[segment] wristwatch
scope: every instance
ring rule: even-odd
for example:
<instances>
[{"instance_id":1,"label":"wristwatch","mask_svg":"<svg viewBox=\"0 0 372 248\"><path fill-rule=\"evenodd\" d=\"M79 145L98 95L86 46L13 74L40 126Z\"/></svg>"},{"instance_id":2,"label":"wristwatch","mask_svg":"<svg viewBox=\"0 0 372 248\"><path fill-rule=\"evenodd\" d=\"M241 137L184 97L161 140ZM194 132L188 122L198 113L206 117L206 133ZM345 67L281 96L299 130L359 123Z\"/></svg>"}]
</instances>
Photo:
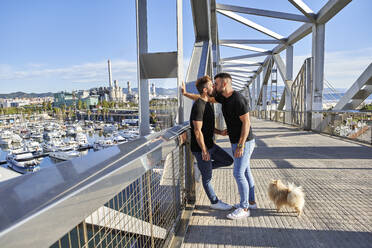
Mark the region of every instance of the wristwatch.
<instances>
[{"instance_id":1,"label":"wristwatch","mask_svg":"<svg viewBox=\"0 0 372 248\"><path fill-rule=\"evenodd\" d=\"M244 144L242 144L238 143L237 146L237 148L241 149L244 148Z\"/></svg>"}]
</instances>

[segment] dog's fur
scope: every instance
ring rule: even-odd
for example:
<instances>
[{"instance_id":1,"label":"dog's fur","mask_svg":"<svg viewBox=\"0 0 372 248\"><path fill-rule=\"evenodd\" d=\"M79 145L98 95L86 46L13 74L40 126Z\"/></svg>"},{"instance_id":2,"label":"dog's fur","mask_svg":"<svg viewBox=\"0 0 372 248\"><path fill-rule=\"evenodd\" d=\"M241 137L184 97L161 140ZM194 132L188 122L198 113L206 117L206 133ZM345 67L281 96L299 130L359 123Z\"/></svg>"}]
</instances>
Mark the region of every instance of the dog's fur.
<instances>
[{"instance_id":1,"label":"dog's fur","mask_svg":"<svg viewBox=\"0 0 372 248\"><path fill-rule=\"evenodd\" d=\"M294 208L298 215L299 217L302 213L305 202L304 197L304 193L301 186L300 187L296 187L293 183L289 183L288 186L284 185L280 180L271 180L273 181L269 184L268 193L270 199L275 205L278 213L282 206L286 205L290 207Z\"/></svg>"}]
</instances>

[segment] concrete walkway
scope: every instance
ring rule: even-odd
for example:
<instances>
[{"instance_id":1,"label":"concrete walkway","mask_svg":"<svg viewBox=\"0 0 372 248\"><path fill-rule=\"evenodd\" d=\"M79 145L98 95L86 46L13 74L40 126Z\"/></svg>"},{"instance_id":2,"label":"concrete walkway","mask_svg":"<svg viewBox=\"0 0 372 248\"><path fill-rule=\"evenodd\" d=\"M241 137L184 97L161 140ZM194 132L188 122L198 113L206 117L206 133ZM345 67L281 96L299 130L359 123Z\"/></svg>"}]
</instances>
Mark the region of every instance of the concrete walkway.
<instances>
[{"instance_id":1,"label":"concrete walkway","mask_svg":"<svg viewBox=\"0 0 372 248\"><path fill-rule=\"evenodd\" d=\"M299 130L293 127L283 125L278 123L253 119L253 130L256 136L256 147L251 160L251 166L255 180L256 194L256 199L259 209L251 211L251 217L239 220L230 220L225 217L228 212L212 210L209 207L209 202L200 184L198 184L196 208L191 218L189 227L182 247L334 247L372 247L372 147L324 135ZM267 197L267 187L271 179L280 179L286 182L292 182L303 187L306 194L306 201L303 215L299 219L291 209L286 208L277 213ZM238 190L230 167L213 170L213 181L215 190L219 198L231 204L239 202ZM226 138L219 136L218 144L230 152L230 144Z\"/></svg>"}]
</instances>

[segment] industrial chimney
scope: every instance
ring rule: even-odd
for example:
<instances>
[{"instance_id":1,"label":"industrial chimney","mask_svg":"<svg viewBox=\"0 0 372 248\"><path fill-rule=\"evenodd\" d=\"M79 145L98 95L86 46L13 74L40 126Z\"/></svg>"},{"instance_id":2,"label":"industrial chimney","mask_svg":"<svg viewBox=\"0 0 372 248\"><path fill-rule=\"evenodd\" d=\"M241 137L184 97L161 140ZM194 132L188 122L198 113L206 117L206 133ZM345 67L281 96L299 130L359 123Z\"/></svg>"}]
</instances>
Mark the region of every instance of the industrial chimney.
<instances>
[{"instance_id":1,"label":"industrial chimney","mask_svg":"<svg viewBox=\"0 0 372 248\"><path fill-rule=\"evenodd\" d=\"M112 80L111 67L111 63L109 59L108 62L108 66L109 80L109 87L112 88Z\"/></svg>"}]
</instances>

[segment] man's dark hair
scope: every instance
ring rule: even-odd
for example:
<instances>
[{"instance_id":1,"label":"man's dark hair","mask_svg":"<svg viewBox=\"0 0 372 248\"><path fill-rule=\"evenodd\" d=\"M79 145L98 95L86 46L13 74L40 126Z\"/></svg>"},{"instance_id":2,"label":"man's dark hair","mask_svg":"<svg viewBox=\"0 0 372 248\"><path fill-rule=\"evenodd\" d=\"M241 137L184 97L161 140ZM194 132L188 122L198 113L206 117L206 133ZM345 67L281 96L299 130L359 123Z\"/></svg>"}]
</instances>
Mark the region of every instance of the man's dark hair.
<instances>
[{"instance_id":1,"label":"man's dark hair","mask_svg":"<svg viewBox=\"0 0 372 248\"><path fill-rule=\"evenodd\" d=\"M196 87L200 95L201 94L203 93L203 89L206 88L207 83L210 81L212 82L212 79L207 75L206 75L202 77L198 79L197 79L196 83Z\"/></svg>"},{"instance_id":2,"label":"man's dark hair","mask_svg":"<svg viewBox=\"0 0 372 248\"><path fill-rule=\"evenodd\" d=\"M214 77L214 79L220 78L224 80L227 79L228 79L232 80L231 75L228 73L221 72L221 73L216 74Z\"/></svg>"}]
</instances>

